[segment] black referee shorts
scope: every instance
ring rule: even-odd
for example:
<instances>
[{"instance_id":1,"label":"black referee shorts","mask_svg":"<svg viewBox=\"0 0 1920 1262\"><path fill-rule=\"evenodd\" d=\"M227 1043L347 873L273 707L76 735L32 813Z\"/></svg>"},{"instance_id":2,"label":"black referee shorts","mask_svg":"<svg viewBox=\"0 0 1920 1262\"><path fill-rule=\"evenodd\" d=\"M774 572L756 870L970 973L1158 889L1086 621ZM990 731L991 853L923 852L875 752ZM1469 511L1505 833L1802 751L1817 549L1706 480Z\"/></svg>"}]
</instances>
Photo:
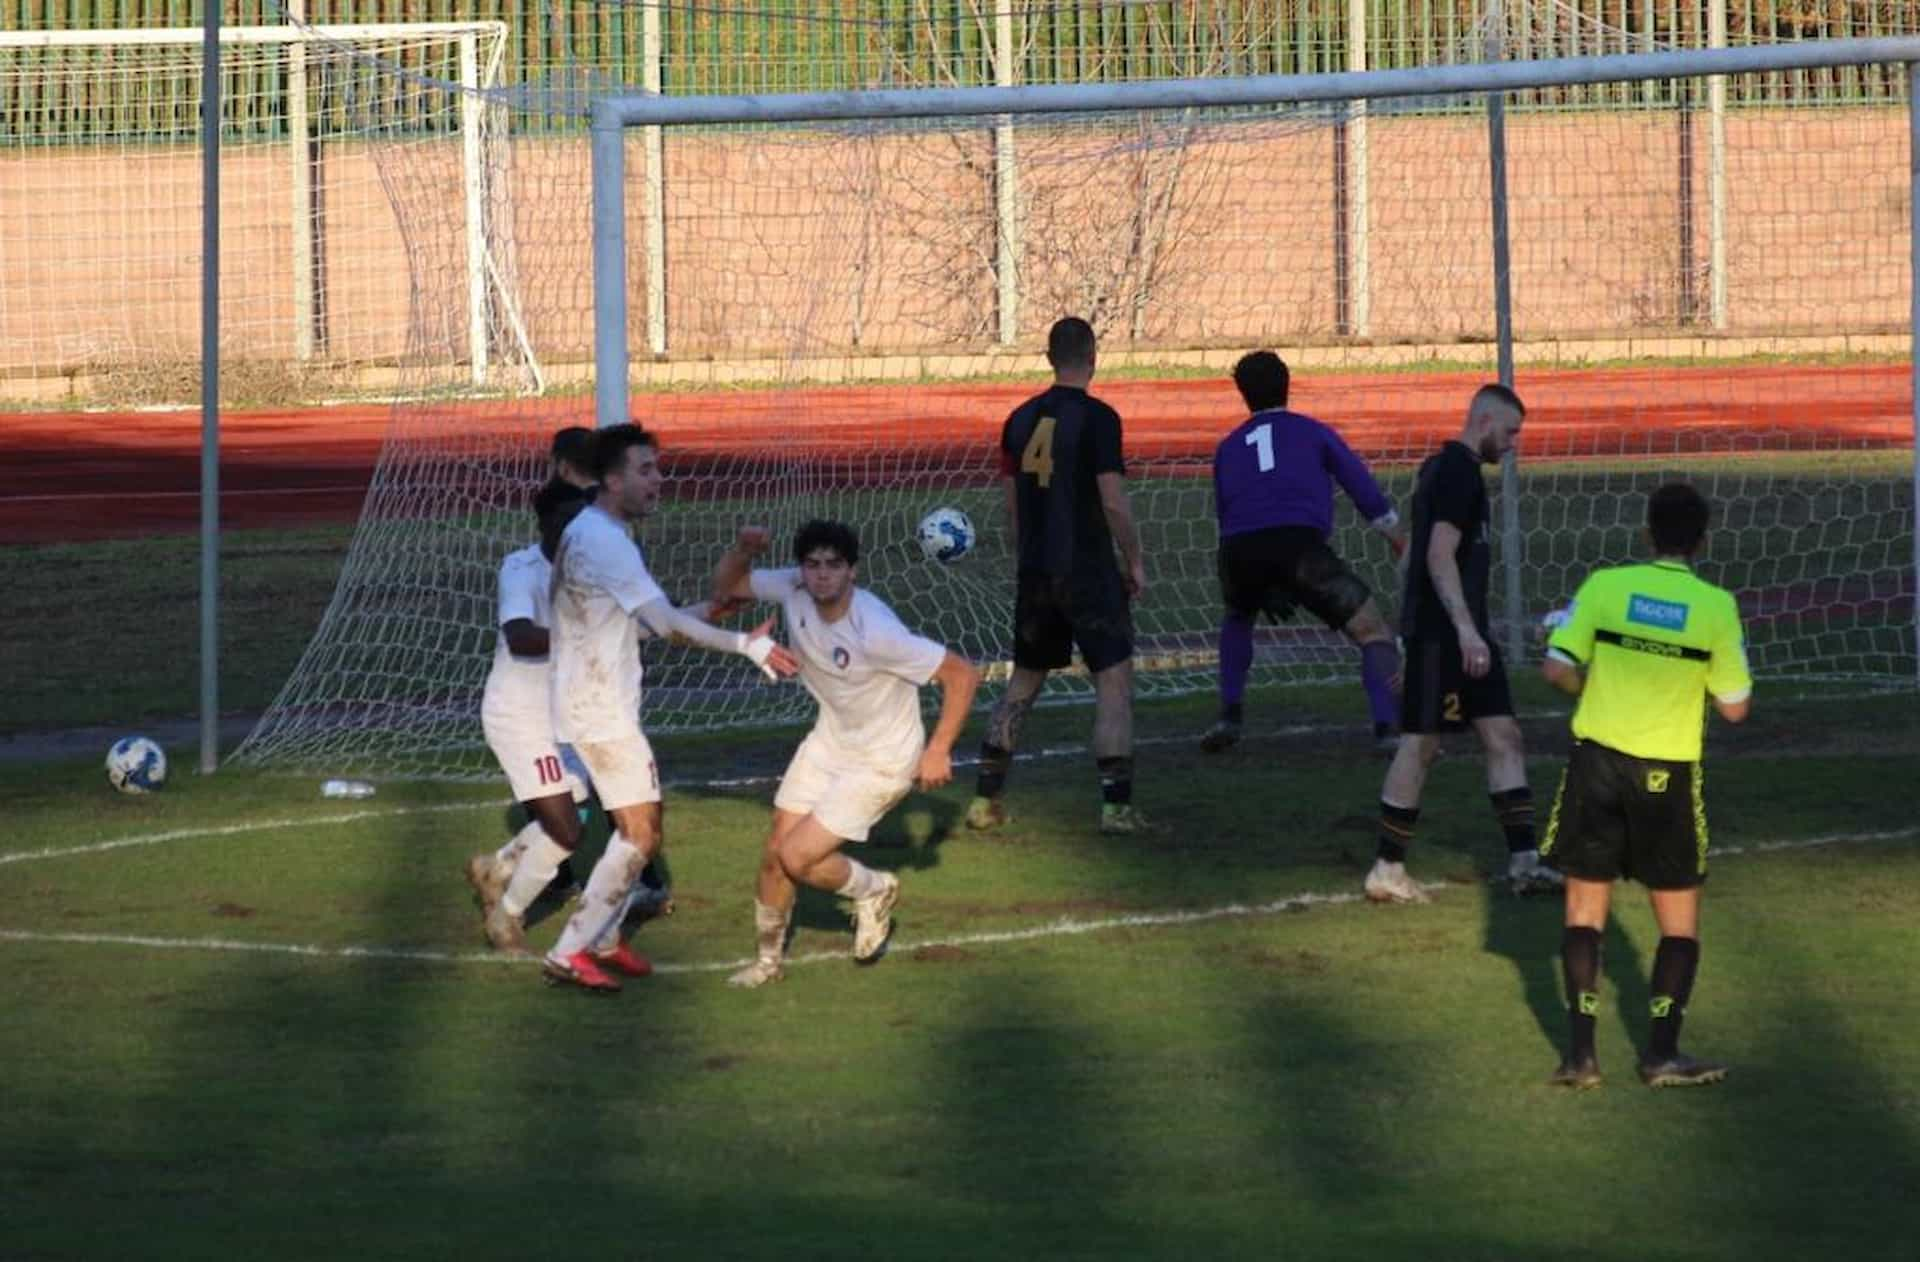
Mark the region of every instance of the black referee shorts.
<instances>
[{"instance_id":1,"label":"black referee shorts","mask_svg":"<svg viewBox=\"0 0 1920 1262\"><path fill-rule=\"evenodd\" d=\"M1561 779L1539 849L1543 858L1567 876L1590 881L1636 880L1653 891L1697 888L1706 878L1708 840L1700 764L1638 758L1590 741L1576 742Z\"/></svg>"},{"instance_id":2,"label":"black referee shorts","mask_svg":"<svg viewBox=\"0 0 1920 1262\"><path fill-rule=\"evenodd\" d=\"M1020 668L1050 671L1068 666L1076 645L1089 672L1098 672L1130 659L1133 651L1133 630L1129 598L1117 568L1067 578L1022 571L1017 580L1014 625L1014 664Z\"/></svg>"},{"instance_id":3,"label":"black referee shorts","mask_svg":"<svg viewBox=\"0 0 1920 1262\"><path fill-rule=\"evenodd\" d=\"M1413 637L1406 640L1402 700L1401 730L1408 733L1425 734L1460 731L1476 719L1513 715L1514 711L1504 661L1498 646L1489 641L1490 657L1488 673L1475 680L1462 669L1460 644L1451 636L1431 638Z\"/></svg>"},{"instance_id":4,"label":"black referee shorts","mask_svg":"<svg viewBox=\"0 0 1920 1262\"><path fill-rule=\"evenodd\" d=\"M1230 612L1248 619L1263 611L1276 621L1288 620L1297 606L1306 608L1331 629L1341 630L1371 597L1371 592L1312 527L1286 526L1247 532L1227 537L1221 541L1216 559L1223 601Z\"/></svg>"}]
</instances>

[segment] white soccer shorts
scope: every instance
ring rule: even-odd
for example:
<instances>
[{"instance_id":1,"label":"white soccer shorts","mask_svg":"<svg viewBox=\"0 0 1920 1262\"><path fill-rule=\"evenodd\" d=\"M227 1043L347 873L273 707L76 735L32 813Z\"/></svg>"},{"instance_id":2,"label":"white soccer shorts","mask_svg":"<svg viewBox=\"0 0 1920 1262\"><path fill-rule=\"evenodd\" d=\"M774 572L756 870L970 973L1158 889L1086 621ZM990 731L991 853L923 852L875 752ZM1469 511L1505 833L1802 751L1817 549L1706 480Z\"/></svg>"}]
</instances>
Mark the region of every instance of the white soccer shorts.
<instances>
[{"instance_id":1,"label":"white soccer shorts","mask_svg":"<svg viewBox=\"0 0 1920 1262\"><path fill-rule=\"evenodd\" d=\"M651 746L643 734L636 734L602 742L578 742L575 747L589 773L603 808L609 811L661 801L660 779Z\"/></svg>"},{"instance_id":2,"label":"white soccer shorts","mask_svg":"<svg viewBox=\"0 0 1920 1262\"><path fill-rule=\"evenodd\" d=\"M571 748L555 742L550 721L543 717L518 721L483 715L483 729L487 743L508 778L515 800L525 802L566 793L577 802L586 799L588 776Z\"/></svg>"},{"instance_id":3,"label":"white soccer shorts","mask_svg":"<svg viewBox=\"0 0 1920 1262\"><path fill-rule=\"evenodd\" d=\"M799 746L777 790L774 802L776 809L798 815L813 814L831 834L851 842L866 842L872 827L911 790L917 760L896 773L875 769L849 756L833 742L813 732Z\"/></svg>"}]
</instances>

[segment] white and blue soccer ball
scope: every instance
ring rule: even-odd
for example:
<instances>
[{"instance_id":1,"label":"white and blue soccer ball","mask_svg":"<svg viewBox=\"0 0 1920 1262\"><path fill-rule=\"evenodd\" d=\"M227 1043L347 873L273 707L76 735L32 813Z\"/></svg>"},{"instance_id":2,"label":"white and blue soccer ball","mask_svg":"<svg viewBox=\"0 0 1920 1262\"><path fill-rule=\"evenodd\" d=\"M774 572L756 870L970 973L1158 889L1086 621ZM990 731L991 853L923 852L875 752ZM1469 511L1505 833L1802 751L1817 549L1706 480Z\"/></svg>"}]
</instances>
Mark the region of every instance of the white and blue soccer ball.
<instances>
[{"instance_id":1,"label":"white and blue soccer ball","mask_svg":"<svg viewBox=\"0 0 1920 1262\"><path fill-rule=\"evenodd\" d=\"M163 786L167 773L167 761L163 749L151 739L138 735L120 738L110 749L105 760L106 774L113 787L123 793L138 795L157 791Z\"/></svg>"},{"instance_id":2,"label":"white and blue soccer ball","mask_svg":"<svg viewBox=\"0 0 1920 1262\"><path fill-rule=\"evenodd\" d=\"M947 507L932 510L921 521L916 532L916 537L924 554L928 559L946 563L956 561L968 554L975 544L976 536L973 525L965 513L956 508Z\"/></svg>"}]
</instances>

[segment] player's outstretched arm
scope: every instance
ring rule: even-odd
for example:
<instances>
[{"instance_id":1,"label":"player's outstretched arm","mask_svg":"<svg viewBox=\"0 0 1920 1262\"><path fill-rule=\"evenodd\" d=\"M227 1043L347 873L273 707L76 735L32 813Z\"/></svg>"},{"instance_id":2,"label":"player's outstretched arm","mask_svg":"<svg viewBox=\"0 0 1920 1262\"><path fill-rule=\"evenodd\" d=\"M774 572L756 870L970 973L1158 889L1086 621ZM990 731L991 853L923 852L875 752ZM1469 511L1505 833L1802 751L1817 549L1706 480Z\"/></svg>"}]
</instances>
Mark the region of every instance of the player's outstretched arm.
<instances>
[{"instance_id":1,"label":"player's outstretched arm","mask_svg":"<svg viewBox=\"0 0 1920 1262\"><path fill-rule=\"evenodd\" d=\"M1408 539L1397 511L1363 459L1334 431L1326 429L1327 459L1333 476L1371 527L1387 539L1397 559L1403 555L1408 545Z\"/></svg>"},{"instance_id":2,"label":"player's outstretched arm","mask_svg":"<svg viewBox=\"0 0 1920 1262\"><path fill-rule=\"evenodd\" d=\"M1145 590L1147 583L1142 547L1122 473L1103 472L1095 476L1102 506L1109 528L1121 551L1129 593L1135 597Z\"/></svg>"},{"instance_id":3,"label":"player's outstretched arm","mask_svg":"<svg viewBox=\"0 0 1920 1262\"><path fill-rule=\"evenodd\" d=\"M720 558L715 567L711 582L711 604L724 613L753 599L751 587L751 569L754 559L765 552L771 540L770 531L765 526L743 525L738 529L735 542Z\"/></svg>"},{"instance_id":4,"label":"player's outstretched arm","mask_svg":"<svg viewBox=\"0 0 1920 1262\"><path fill-rule=\"evenodd\" d=\"M1434 521L1426 554L1427 573L1439 600L1454 625L1460 645L1463 671L1472 679L1487 675L1491 665L1490 649L1474 624L1456 559L1456 550L1462 535L1460 528L1452 522Z\"/></svg>"},{"instance_id":5,"label":"player's outstretched arm","mask_svg":"<svg viewBox=\"0 0 1920 1262\"><path fill-rule=\"evenodd\" d=\"M953 746L970 712L980 677L978 669L968 660L949 649L932 679L943 689L941 712L921 758L916 777L917 787L927 790L945 785L952 780L951 754Z\"/></svg>"},{"instance_id":6,"label":"player's outstretched arm","mask_svg":"<svg viewBox=\"0 0 1920 1262\"><path fill-rule=\"evenodd\" d=\"M712 626L662 598L651 601L637 609L634 615L656 635L674 637L711 651L739 654L754 662L772 680L797 674L798 662L789 651L770 638L774 620L770 618L749 632L735 632Z\"/></svg>"}]
</instances>

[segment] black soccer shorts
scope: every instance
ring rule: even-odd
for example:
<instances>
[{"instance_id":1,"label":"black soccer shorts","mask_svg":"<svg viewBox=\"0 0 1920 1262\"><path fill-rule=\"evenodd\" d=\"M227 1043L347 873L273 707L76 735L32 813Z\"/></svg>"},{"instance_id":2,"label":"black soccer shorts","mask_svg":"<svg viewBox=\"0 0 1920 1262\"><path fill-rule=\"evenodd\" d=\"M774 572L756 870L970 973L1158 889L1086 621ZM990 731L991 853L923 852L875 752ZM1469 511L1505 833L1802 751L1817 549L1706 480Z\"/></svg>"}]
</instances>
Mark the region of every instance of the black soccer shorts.
<instances>
[{"instance_id":1,"label":"black soccer shorts","mask_svg":"<svg viewBox=\"0 0 1920 1262\"><path fill-rule=\"evenodd\" d=\"M1567 876L1590 881L1636 880L1653 891L1697 888L1706 878L1708 841L1700 764L1638 758L1590 741L1576 742L1557 789L1540 849L1541 857Z\"/></svg>"},{"instance_id":2,"label":"black soccer shorts","mask_svg":"<svg viewBox=\"0 0 1920 1262\"><path fill-rule=\"evenodd\" d=\"M1052 670L1069 666L1076 645L1088 670L1096 673L1130 659L1133 651L1133 628L1129 598L1117 568L1064 578L1025 571L1018 576L1014 620L1014 664L1032 670Z\"/></svg>"},{"instance_id":3,"label":"black soccer shorts","mask_svg":"<svg viewBox=\"0 0 1920 1262\"><path fill-rule=\"evenodd\" d=\"M1369 589L1311 527L1287 526L1247 532L1222 539L1216 559L1223 601L1230 612L1247 619L1265 611L1275 622L1289 619L1297 606L1306 608L1331 629L1341 631L1372 595Z\"/></svg>"},{"instance_id":4,"label":"black soccer shorts","mask_svg":"<svg viewBox=\"0 0 1920 1262\"><path fill-rule=\"evenodd\" d=\"M1498 647L1489 641L1490 663L1487 673L1475 680L1462 669L1458 642L1452 637L1413 637L1406 640L1402 700L1401 731L1424 734L1459 731L1477 719L1512 715L1514 711L1503 657Z\"/></svg>"}]
</instances>

